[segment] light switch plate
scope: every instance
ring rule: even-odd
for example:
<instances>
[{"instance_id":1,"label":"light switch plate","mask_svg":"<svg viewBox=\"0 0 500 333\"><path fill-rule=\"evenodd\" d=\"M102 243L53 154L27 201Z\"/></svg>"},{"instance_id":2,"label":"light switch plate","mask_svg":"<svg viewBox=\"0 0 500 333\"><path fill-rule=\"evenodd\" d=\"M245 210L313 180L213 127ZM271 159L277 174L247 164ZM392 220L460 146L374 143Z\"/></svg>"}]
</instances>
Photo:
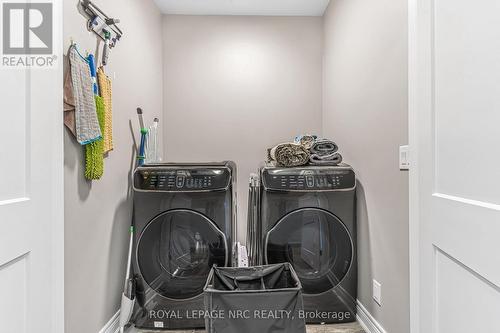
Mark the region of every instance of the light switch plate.
<instances>
[{"instance_id":1,"label":"light switch plate","mask_svg":"<svg viewBox=\"0 0 500 333\"><path fill-rule=\"evenodd\" d=\"M399 147L399 166L400 170L409 170L410 165L409 158L409 147L408 145L404 145Z\"/></svg>"},{"instance_id":2,"label":"light switch plate","mask_svg":"<svg viewBox=\"0 0 500 333\"><path fill-rule=\"evenodd\" d=\"M382 293L381 289L382 287L380 283L374 279L373 280L373 289L372 294L373 292L373 298L376 303L380 306L382 305L381 298L381 293Z\"/></svg>"}]
</instances>

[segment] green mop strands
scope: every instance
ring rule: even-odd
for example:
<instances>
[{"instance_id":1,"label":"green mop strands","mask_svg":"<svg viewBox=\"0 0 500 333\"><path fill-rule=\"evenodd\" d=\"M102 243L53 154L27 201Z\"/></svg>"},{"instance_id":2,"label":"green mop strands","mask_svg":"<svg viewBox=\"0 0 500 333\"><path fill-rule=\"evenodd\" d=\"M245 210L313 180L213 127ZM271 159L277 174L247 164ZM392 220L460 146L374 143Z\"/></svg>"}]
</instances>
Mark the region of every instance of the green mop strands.
<instances>
[{"instance_id":1,"label":"green mop strands","mask_svg":"<svg viewBox=\"0 0 500 333\"><path fill-rule=\"evenodd\" d=\"M103 174L104 170L104 142L103 138L86 145L85 147L86 163L85 175L86 179L91 180L97 180L101 178ZM105 109L104 102L102 96L95 96L96 107L96 111L100 128L102 133L104 127Z\"/></svg>"}]
</instances>

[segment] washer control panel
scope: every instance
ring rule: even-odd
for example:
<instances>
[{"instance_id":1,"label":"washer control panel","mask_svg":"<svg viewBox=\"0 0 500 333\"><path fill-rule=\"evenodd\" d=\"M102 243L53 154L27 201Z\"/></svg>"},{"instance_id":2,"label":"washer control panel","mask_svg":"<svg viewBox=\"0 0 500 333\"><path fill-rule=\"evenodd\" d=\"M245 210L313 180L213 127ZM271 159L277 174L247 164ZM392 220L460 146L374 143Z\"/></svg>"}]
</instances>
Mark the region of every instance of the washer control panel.
<instances>
[{"instance_id":1,"label":"washer control panel","mask_svg":"<svg viewBox=\"0 0 500 333\"><path fill-rule=\"evenodd\" d=\"M262 171L263 184L266 189L273 190L296 191L329 191L354 189L356 185L355 175L352 169L344 167L317 167L311 168L306 167L302 168L276 169L269 168Z\"/></svg>"},{"instance_id":2,"label":"washer control panel","mask_svg":"<svg viewBox=\"0 0 500 333\"><path fill-rule=\"evenodd\" d=\"M149 168L145 167L135 171L134 182L134 187L139 190L152 191L184 192L207 191L223 190L228 188L230 184L230 171L226 168L197 168L187 169L183 168L175 169Z\"/></svg>"}]
</instances>

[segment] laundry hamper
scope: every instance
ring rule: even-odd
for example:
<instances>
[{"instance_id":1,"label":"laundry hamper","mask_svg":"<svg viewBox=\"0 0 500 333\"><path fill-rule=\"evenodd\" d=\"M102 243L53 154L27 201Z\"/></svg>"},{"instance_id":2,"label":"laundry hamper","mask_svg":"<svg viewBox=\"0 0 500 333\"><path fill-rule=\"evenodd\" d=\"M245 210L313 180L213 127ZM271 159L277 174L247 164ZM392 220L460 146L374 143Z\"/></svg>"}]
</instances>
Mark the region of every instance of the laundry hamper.
<instances>
[{"instance_id":1,"label":"laundry hamper","mask_svg":"<svg viewBox=\"0 0 500 333\"><path fill-rule=\"evenodd\" d=\"M303 311L302 286L295 272L289 263L273 265L235 268L225 268L213 267L209 275L204 290L205 314L205 324L207 333L262 333L273 332L306 333Z\"/></svg>"}]
</instances>

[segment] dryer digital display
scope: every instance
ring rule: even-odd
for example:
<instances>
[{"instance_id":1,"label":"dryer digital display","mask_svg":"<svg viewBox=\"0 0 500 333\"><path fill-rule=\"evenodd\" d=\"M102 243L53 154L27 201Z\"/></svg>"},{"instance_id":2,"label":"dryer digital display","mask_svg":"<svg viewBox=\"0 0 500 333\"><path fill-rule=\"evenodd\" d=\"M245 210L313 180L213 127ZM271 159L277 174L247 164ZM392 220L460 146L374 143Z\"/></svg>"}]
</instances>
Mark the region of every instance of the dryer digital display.
<instances>
[{"instance_id":1,"label":"dryer digital display","mask_svg":"<svg viewBox=\"0 0 500 333\"><path fill-rule=\"evenodd\" d=\"M349 190L355 188L356 182L354 173L351 169L345 168L345 169L337 167L333 169L327 167L322 169L305 167L300 169L292 168L288 169L284 168L280 169L263 169L263 183L266 189L282 191L328 191Z\"/></svg>"},{"instance_id":2,"label":"dryer digital display","mask_svg":"<svg viewBox=\"0 0 500 333\"><path fill-rule=\"evenodd\" d=\"M161 170L149 169L147 167L141 169L136 175L134 181L134 186L136 190L151 191L185 191L189 192L193 191L224 190L228 188L230 180L230 171L224 168L205 168Z\"/></svg>"}]
</instances>

